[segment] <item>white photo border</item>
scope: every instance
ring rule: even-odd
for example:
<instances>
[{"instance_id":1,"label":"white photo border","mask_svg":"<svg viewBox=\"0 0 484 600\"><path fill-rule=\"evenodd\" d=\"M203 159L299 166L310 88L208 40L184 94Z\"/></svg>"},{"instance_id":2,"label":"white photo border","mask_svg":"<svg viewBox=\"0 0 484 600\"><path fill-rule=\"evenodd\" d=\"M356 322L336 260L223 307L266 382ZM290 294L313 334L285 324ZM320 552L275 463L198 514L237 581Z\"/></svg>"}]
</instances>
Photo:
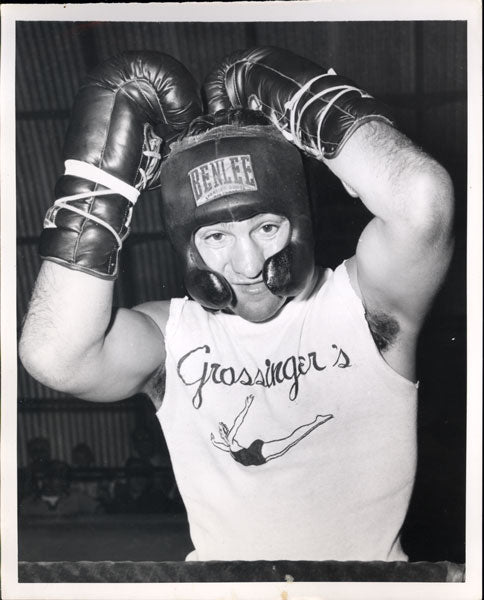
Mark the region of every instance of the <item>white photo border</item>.
<instances>
[{"instance_id":1,"label":"white photo border","mask_svg":"<svg viewBox=\"0 0 484 600\"><path fill-rule=\"evenodd\" d=\"M441 600L473 600L481 597L482 455L482 173L482 48L481 3L477 0L395 0L391 3L383 0L298 0L277 2L235 2L163 3L2 5L1 120L1 338L2 361L1 484L2 597L7 600L38 599L84 599L114 598L118 599L183 598L191 599L236 598L240 599L321 598L329 600L435 598ZM43 21L186 21L197 22L234 21L291 21L468 20L468 140L468 235L467 240L468 274L468 357L467 510L466 547L466 583L281 583L115 584L33 584L17 583L17 537L16 452L16 406L17 390L15 221L15 25L17 21Z\"/></svg>"}]
</instances>

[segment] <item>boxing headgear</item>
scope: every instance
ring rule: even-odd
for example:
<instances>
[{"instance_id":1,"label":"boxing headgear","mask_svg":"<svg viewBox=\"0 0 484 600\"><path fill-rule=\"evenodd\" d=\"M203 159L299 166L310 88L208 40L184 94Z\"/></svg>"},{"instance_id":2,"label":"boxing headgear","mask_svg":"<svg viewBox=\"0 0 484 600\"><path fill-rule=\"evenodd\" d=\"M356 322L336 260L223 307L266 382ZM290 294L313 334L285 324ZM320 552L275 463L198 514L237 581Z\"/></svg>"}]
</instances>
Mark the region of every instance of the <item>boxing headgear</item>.
<instances>
[{"instance_id":1,"label":"boxing headgear","mask_svg":"<svg viewBox=\"0 0 484 600\"><path fill-rule=\"evenodd\" d=\"M209 269L201 257L194 243L194 234L201 227L222 222L241 221L262 213L278 214L288 218L291 228L289 241L281 251L266 260L263 269L263 278L269 290L277 296L293 297L302 290L313 270L314 263L312 226L304 171L299 151L284 139L272 124L243 126L221 125L200 134L184 138L172 145L171 152L162 165L161 180L162 205L167 232L174 246L184 260L186 289L190 296L208 309L224 309L235 302L235 294L224 276Z\"/></svg>"}]
</instances>

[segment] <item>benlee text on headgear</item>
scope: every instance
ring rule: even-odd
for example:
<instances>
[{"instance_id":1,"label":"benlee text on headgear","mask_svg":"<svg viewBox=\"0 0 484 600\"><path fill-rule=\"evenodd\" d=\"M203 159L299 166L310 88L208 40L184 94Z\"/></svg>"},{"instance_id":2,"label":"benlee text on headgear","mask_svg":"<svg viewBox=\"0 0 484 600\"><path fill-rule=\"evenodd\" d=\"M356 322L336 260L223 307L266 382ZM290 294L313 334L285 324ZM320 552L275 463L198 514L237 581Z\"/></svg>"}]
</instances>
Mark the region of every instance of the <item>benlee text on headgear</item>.
<instances>
[{"instance_id":1,"label":"benlee text on headgear","mask_svg":"<svg viewBox=\"0 0 484 600\"><path fill-rule=\"evenodd\" d=\"M196 205L200 206L208 202L229 194L250 191L257 191L258 188L253 169L250 155L235 155L220 158L207 162L189 171L190 182Z\"/></svg>"}]
</instances>

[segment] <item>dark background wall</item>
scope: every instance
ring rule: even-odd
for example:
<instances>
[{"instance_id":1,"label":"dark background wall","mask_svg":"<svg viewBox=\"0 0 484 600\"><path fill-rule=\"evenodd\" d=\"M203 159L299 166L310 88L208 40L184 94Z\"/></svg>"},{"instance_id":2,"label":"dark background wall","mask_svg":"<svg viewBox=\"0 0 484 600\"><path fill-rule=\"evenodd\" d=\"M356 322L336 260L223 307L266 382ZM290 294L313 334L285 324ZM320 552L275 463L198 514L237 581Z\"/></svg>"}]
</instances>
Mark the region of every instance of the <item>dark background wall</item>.
<instances>
[{"instance_id":1,"label":"dark background wall","mask_svg":"<svg viewBox=\"0 0 484 600\"><path fill-rule=\"evenodd\" d=\"M123 50L156 50L170 54L185 64L200 83L216 63L233 50L256 45L275 45L292 50L351 78L393 107L399 128L441 161L453 177L456 193L456 250L450 272L425 326L419 349L420 406L419 411L419 465L415 493L402 537L412 560L445 560L464 562L466 339L465 291L467 111L466 22L434 22L162 23L44 22L17 22L16 39L18 299L19 328L40 266L36 245L45 211L52 202L54 183L62 171L61 149L74 96L85 73L99 62ZM150 403L140 397L111 405L101 406L65 398L33 381L19 364L19 466L26 462L26 439L40 435L50 438L55 458L69 460L71 447L80 440L90 442L100 466L121 466L129 453L129 432L139 423L157 428ZM156 194L151 193L139 200L133 221L133 232L123 251L122 272L116 287L116 304L123 306L184 294L183 284L174 254L164 236ZM306 160L313 207L319 263L332 267L353 254L357 237L369 216L357 201L345 195L338 181L314 160Z\"/></svg>"}]
</instances>

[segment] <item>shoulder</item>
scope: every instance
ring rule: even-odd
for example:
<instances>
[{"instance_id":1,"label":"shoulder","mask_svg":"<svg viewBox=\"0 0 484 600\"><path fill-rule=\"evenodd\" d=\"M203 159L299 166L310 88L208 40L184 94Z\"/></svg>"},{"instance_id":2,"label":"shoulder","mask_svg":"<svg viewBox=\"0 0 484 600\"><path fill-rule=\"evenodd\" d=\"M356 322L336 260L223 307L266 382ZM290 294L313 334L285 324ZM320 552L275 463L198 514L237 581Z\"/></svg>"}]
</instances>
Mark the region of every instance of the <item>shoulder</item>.
<instances>
[{"instance_id":1,"label":"shoulder","mask_svg":"<svg viewBox=\"0 0 484 600\"><path fill-rule=\"evenodd\" d=\"M328 283L334 271L330 268L327 268L316 265L311 276L307 280L304 288L293 300L292 304L296 304L305 303L313 299L318 296L322 290L327 288Z\"/></svg>"},{"instance_id":2,"label":"shoulder","mask_svg":"<svg viewBox=\"0 0 484 600\"><path fill-rule=\"evenodd\" d=\"M163 335L165 337L167 323L169 318L170 312L171 301L167 300L162 301L155 301L147 302L136 306L132 309L147 315L151 320L155 322Z\"/></svg>"}]
</instances>

